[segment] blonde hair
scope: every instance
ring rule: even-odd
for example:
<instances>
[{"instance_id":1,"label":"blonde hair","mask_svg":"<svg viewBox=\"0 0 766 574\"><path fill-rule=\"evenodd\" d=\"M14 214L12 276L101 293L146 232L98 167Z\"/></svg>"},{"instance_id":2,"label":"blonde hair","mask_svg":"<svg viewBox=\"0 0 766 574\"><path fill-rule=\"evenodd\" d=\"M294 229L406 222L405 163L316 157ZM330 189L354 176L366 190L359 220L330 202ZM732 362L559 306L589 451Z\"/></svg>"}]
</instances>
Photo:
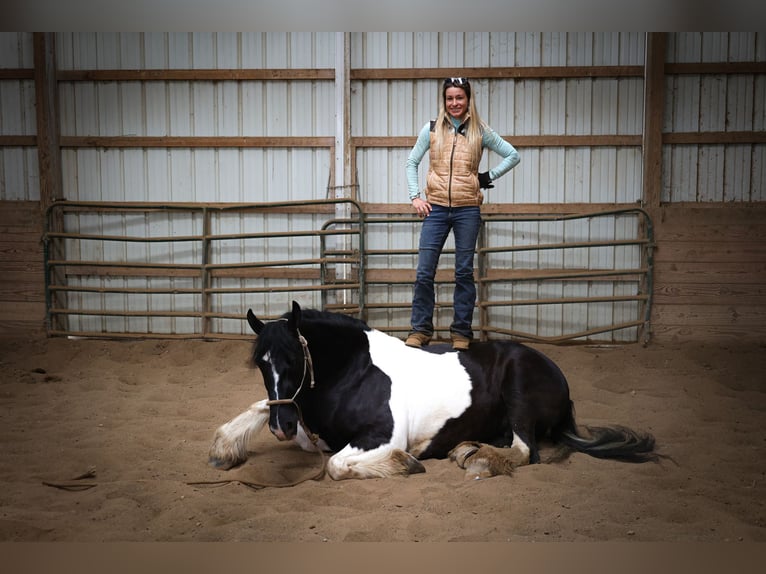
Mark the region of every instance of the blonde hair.
<instances>
[{"instance_id":1,"label":"blonde hair","mask_svg":"<svg viewBox=\"0 0 766 574\"><path fill-rule=\"evenodd\" d=\"M482 154L482 135L486 125L480 117L474 102L473 92L470 84L465 78L450 78L445 80L440 93L439 102L439 112L435 124L435 151L439 151L443 142L448 141L454 127L451 116L446 112L446 90L450 87L457 87L463 90L468 99L468 110L467 117L471 118L468 123L465 135L472 153L472 163L478 167Z\"/></svg>"}]
</instances>

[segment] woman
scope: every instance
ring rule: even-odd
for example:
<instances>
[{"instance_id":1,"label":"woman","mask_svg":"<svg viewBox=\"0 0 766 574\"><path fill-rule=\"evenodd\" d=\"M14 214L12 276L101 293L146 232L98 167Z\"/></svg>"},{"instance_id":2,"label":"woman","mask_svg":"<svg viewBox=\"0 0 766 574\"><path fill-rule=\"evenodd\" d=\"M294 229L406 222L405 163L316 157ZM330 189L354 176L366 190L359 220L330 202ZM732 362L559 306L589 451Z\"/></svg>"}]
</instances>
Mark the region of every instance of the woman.
<instances>
[{"instance_id":1,"label":"woman","mask_svg":"<svg viewBox=\"0 0 766 574\"><path fill-rule=\"evenodd\" d=\"M435 302L434 280L439 258L450 230L454 231L455 257L454 319L449 329L454 349L466 350L473 337L472 320L476 297L473 261L481 221L480 206L483 200L481 189L493 188L492 182L516 166L520 160L517 151L480 119L472 95L471 86L466 78L448 78L443 82L438 118L423 127L406 163L409 196L413 207L424 220L420 238L418 260L411 319L411 331L406 340L407 346L420 347L429 343L433 335L433 314ZM477 173L484 148L489 148L504 158L500 164L487 172ZM418 167L427 150L430 150L425 199L421 198L418 186Z\"/></svg>"}]
</instances>

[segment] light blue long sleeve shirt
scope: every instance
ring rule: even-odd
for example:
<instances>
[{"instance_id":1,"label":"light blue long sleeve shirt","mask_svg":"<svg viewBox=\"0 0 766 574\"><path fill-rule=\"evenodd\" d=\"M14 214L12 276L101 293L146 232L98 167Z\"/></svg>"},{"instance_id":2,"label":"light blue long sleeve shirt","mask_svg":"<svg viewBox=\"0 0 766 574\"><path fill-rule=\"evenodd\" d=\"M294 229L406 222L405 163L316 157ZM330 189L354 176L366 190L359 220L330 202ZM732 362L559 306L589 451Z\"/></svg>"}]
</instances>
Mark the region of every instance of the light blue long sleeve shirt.
<instances>
[{"instance_id":1,"label":"light blue long sleeve shirt","mask_svg":"<svg viewBox=\"0 0 766 574\"><path fill-rule=\"evenodd\" d=\"M487 148L495 152L503 158L500 164L489 170L490 180L494 181L515 167L520 161L520 156L514 147L489 127L485 127L482 136L482 148ZM421 130L415 145L411 151L406 162L406 171L410 201L420 196L418 177L418 168L425 154L430 149L430 122L427 122ZM454 130L459 126L459 122L452 117Z\"/></svg>"}]
</instances>

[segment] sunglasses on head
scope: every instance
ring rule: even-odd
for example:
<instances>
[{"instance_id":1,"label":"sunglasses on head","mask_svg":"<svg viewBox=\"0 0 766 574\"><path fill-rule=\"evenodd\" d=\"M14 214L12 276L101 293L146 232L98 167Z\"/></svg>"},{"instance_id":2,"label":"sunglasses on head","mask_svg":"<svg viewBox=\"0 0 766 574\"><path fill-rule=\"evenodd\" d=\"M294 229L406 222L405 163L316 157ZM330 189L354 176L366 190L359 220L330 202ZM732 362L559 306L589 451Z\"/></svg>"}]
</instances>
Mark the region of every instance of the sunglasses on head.
<instances>
[{"instance_id":1,"label":"sunglasses on head","mask_svg":"<svg viewBox=\"0 0 766 574\"><path fill-rule=\"evenodd\" d=\"M444 87L451 85L456 86L465 86L469 85L468 80L464 77L452 77L444 79Z\"/></svg>"}]
</instances>

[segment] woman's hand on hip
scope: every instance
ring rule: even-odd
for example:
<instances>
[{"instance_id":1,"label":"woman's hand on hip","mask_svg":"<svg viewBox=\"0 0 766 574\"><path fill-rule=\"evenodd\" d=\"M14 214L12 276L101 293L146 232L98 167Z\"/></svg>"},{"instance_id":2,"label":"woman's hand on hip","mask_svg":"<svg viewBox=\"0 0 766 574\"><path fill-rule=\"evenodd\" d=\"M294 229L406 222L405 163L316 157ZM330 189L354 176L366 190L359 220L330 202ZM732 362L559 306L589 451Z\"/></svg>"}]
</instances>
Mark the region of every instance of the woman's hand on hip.
<instances>
[{"instance_id":1,"label":"woman's hand on hip","mask_svg":"<svg viewBox=\"0 0 766 574\"><path fill-rule=\"evenodd\" d=\"M430 213L432 208L431 204L418 197L412 200L412 205L420 217L427 217Z\"/></svg>"}]
</instances>

